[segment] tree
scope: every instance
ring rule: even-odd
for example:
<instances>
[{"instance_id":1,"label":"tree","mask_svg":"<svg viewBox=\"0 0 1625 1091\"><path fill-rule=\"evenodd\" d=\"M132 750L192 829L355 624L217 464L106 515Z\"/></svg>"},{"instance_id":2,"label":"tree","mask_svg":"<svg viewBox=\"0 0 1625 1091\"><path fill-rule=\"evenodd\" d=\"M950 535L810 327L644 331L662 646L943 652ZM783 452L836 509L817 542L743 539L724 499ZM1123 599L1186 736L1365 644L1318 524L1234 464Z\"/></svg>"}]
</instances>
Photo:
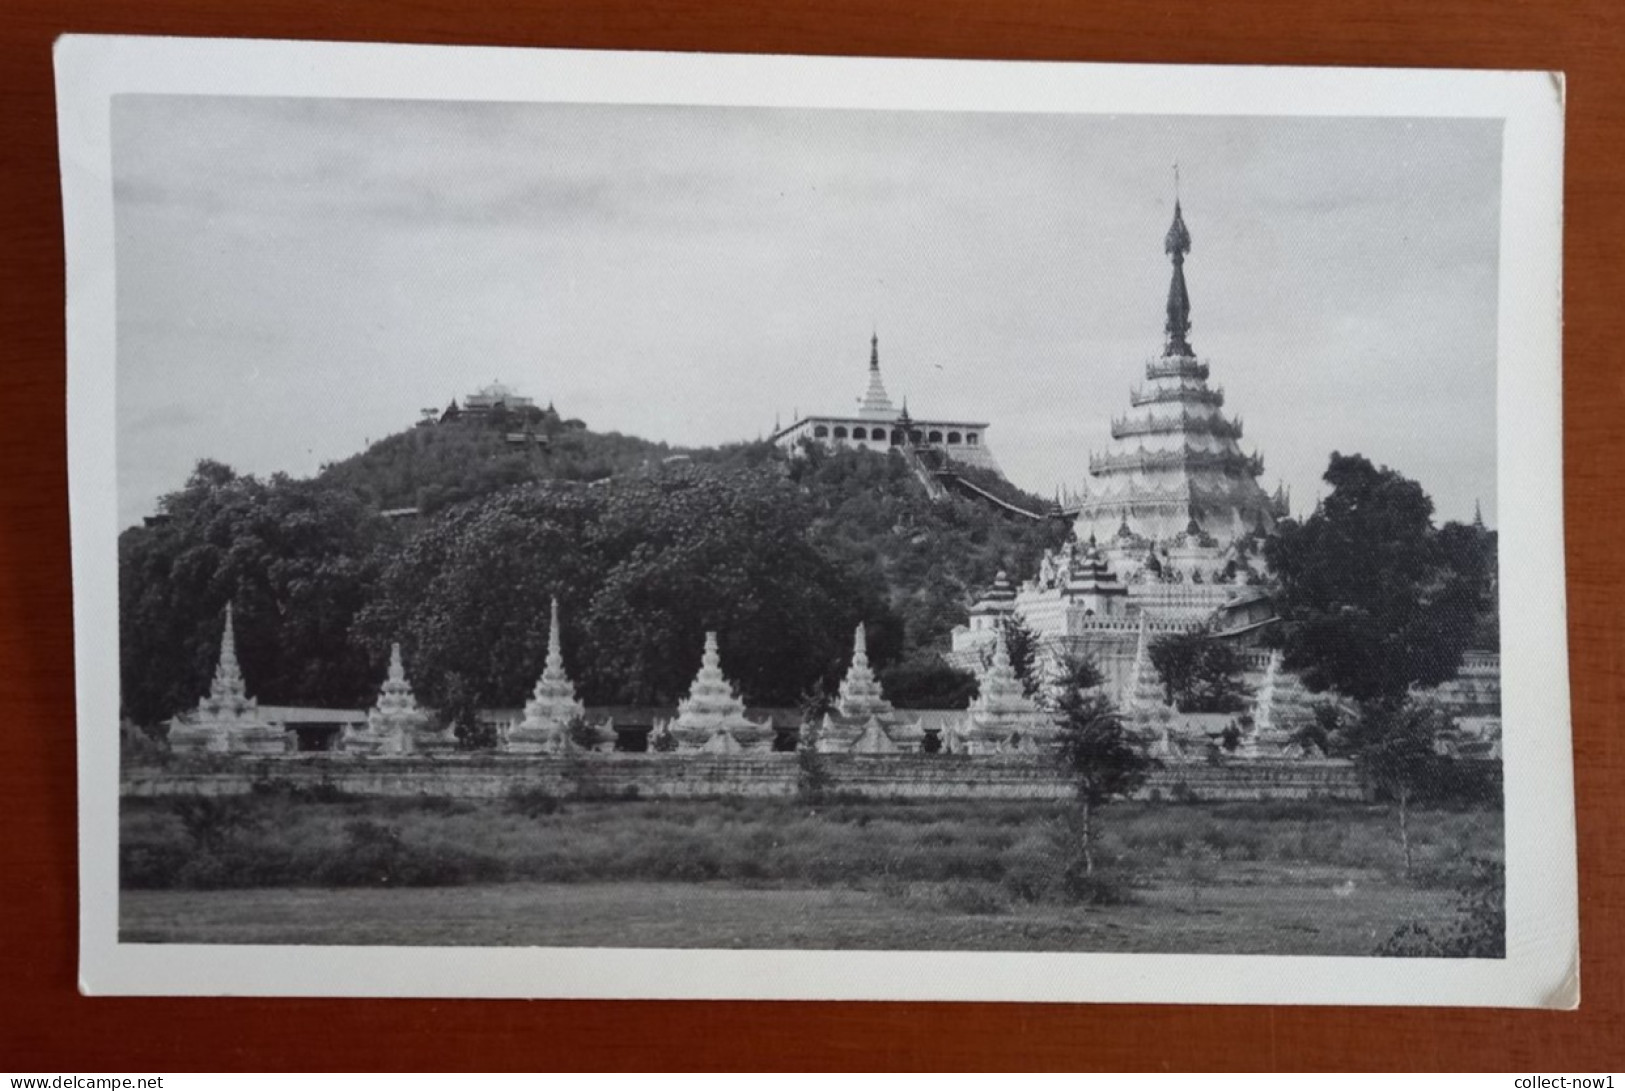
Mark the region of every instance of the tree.
<instances>
[{"instance_id":1,"label":"tree","mask_svg":"<svg viewBox=\"0 0 1625 1091\"><path fill-rule=\"evenodd\" d=\"M370 647L351 640L354 621L370 596L382 559L395 541L397 531L350 494L277 475L266 481L238 474L218 462L200 461L183 489L161 498L155 524L127 529L119 539L121 695L126 713L148 728L192 705L206 692L219 654L225 604L234 605L238 655L251 692L265 704L362 705L376 692L388 643Z\"/></svg>"},{"instance_id":2,"label":"tree","mask_svg":"<svg viewBox=\"0 0 1625 1091\"><path fill-rule=\"evenodd\" d=\"M998 623L1004 635L1007 654L1016 677L1021 681L1025 697L1034 697L1041 689L1041 638L1020 614L1010 614ZM993 649L990 645L982 650L982 659L984 668L992 663Z\"/></svg>"},{"instance_id":3,"label":"tree","mask_svg":"<svg viewBox=\"0 0 1625 1091\"><path fill-rule=\"evenodd\" d=\"M1461 530L1436 531L1432 525L1433 504L1417 483L1386 467L1379 469L1362 456L1333 454L1324 479L1332 489L1318 510L1302 524L1287 519L1265 548L1268 561L1280 583L1274 599L1282 621L1278 635L1287 669L1297 670L1311 691L1331 690L1359 701L1398 698L1414 686L1434 686L1457 673L1463 652L1478 633L1494 566L1464 549Z\"/></svg>"},{"instance_id":4,"label":"tree","mask_svg":"<svg viewBox=\"0 0 1625 1091\"><path fill-rule=\"evenodd\" d=\"M977 692L977 679L973 674L950 665L935 653L920 653L902 662L894 664L879 671L878 676L885 694L897 707L926 710L967 708Z\"/></svg>"},{"instance_id":5,"label":"tree","mask_svg":"<svg viewBox=\"0 0 1625 1091\"><path fill-rule=\"evenodd\" d=\"M1408 878L1413 866L1413 851L1409 834L1409 810L1414 799L1425 794L1440 777L1442 764L1448 761L1437 753L1434 745L1441 734L1452 727L1448 714L1437 706L1409 698L1372 700L1362 703L1358 717L1346 728L1348 750L1367 779L1393 802L1396 808L1403 861L1403 872Z\"/></svg>"},{"instance_id":6,"label":"tree","mask_svg":"<svg viewBox=\"0 0 1625 1091\"><path fill-rule=\"evenodd\" d=\"M565 662L588 704L671 705L687 691L697 669L706 631L718 631L725 670L754 704L789 706L812 681L834 675L849 655L852 631L860 620L873 622L871 650L878 662L893 654L901 632L869 583L821 555L806 538L810 515L798 493L774 471L677 465L657 467L594 489L553 481L530 484L453 509L425 527L391 559L361 625L372 641L407 640L417 650L414 671L431 701L447 672L461 673L494 702L518 703L533 684L546 652L550 598L560 598Z\"/></svg>"},{"instance_id":7,"label":"tree","mask_svg":"<svg viewBox=\"0 0 1625 1091\"><path fill-rule=\"evenodd\" d=\"M1117 710L1099 690L1102 675L1089 660L1071 656L1062 661L1056 705L1060 720L1059 762L1074 784L1078 812L1079 847L1086 876L1094 872L1093 850L1099 810L1113 800L1129 796L1145 782L1153 766L1152 760L1128 733Z\"/></svg>"},{"instance_id":8,"label":"tree","mask_svg":"<svg viewBox=\"0 0 1625 1091\"><path fill-rule=\"evenodd\" d=\"M446 676L442 687L443 699L438 710L441 725L452 729L462 750L484 750L495 749L498 742L497 733L494 727L479 719L480 695L463 675L454 672Z\"/></svg>"},{"instance_id":9,"label":"tree","mask_svg":"<svg viewBox=\"0 0 1625 1091\"><path fill-rule=\"evenodd\" d=\"M1182 712L1227 713L1240 711L1247 706L1250 689L1242 680L1246 667L1245 659L1232 643L1217 638L1206 631L1169 634L1154 640L1148 648L1152 663L1163 681L1168 700Z\"/></svg>"},{"instance_id":10,"label":"tree","mask_svg":"<svg viewBox=\"0 0 1625 1091\"><path fill-rule=\"evenodd\" d=\"M1433 504L1419 484L1360 456L1333 454L1324 479L1333 487L1314 515L1301 524L1287 520L1265 550L1279 583L1276 599L1285 667L1298 671L1311 691L1332 691L1356 702L1356 713L1341 725L1330 713L1320 726L1337 730L1327 740L1358 763L1371 783L1395 804L1406 874L1413 866L1408 817L1412 800L1441 778L1449 761L1436 754L1436 741L1451 725L1440 709L1411 697L1412 688L1438 685L1456 674L1465 649L1494 629L1495 540L1482 526L1433 528Z\"/></svg>"}]
</instances>

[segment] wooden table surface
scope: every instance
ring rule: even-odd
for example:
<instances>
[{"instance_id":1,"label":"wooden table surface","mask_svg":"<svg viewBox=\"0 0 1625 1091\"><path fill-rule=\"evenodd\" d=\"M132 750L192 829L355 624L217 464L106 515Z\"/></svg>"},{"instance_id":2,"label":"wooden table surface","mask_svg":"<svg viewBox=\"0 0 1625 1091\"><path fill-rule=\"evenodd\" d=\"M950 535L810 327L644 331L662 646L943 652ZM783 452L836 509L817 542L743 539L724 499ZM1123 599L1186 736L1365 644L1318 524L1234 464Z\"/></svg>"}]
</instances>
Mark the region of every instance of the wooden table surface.
<instances>
[{"instance_id":1,"label":"wooden table surface","mask_svg":"<svg viewBox=\"0 0 1625 1091\"><path fill-rule=\"evenodd\" d=\"M1615 0L1426 0L1227 0L1187 5L1106 0L829 0L804 5L753 0L255 0L10 0L0 7L0 409L0 960L0 1067L47 1072L255 1069L902 1067L1169 1069L1490 1069L1571 1074L1625 1068L1625 744L1619 721L1625 544L1620 498L1625 486L1625 277L1625 5ZM50 46L62 32L336 39L521 46L1089 61L1554 69L1568 73L1565 263L1565 448L1571 660L1579 818L1583 1004L1579 1013L1347 1008L895 1004L518 1002L87 998L77 995L74 690L64 424L63 262Z\"/></svg>"}]
</instances>

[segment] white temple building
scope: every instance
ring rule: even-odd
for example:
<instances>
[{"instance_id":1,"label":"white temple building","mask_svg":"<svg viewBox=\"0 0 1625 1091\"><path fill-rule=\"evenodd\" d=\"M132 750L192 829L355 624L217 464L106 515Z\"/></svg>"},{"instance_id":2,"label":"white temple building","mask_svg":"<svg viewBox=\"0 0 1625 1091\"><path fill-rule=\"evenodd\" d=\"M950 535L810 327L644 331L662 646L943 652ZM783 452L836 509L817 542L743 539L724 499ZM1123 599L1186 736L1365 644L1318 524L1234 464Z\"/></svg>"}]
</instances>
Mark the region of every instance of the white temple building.
<instances>
[{"instance_id":1,"label":"white temple building","mask_svg":"<svg viewBox=\"0 0 1625 1091\"><path fill-rule=\"evenodd\" d=\"M776 427L769 440L794 453L804 438L827 446L861 448L883 453L894 448L937 452L955 462L1002 473L987 443L988 421L967 418L911 418L905 399L901 410L894 404L882 380L878 348L878 335L872 336L867 385L852 412L801 416L787 427Z\"/></svg>"}]
</instances>

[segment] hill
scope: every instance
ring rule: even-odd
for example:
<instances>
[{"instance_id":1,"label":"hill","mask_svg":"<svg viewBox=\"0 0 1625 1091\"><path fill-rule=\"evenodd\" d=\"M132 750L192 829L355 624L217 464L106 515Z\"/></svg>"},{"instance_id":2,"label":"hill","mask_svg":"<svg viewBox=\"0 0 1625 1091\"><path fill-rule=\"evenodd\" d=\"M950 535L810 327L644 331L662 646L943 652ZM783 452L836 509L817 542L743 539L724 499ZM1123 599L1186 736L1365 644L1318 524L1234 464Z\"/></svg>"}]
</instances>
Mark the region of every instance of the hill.
<instances>
[{"instance_id":1,"label":"hill","mask_svg":"<svg viewBox=\"0 0 1625 1091\"><path fill-rule=\"evenodd\" d=\"M358 707L372 700L392 640L403 642L419 692L433 705L455 689L493 703L521 703L546 643L547 601L556 594L564 601L571 665L589 701L674 702L693 675L704 630L722 630L725 654L754 703L783 704L840 680L858 621L869 625L871 657L899 701L963 703L969 678L946 670L936 657L974 596L999 570L1026 571L1068 532L1064 522L1018 516L984 500L930 488L903 453L807 448L793 455L764 442L685 451L634 437L600 434L548 412L519 420L484 417L412 428L303 480L236 475L229 467L203 462L184 488L160 501L161 519L120 536L121 633L126 712L140 723L158 723L208 690L225 603L236 607L239 655L257 696L266 703ZM420 517L405 522L378 518L387 509L416 507ZM1005 484L1017 507L1043 506Z\"/></svg>"},{"instance_id":2,"label":"hill","mask_svg":"<svg viewBox=\"0 0 1625 1091\"><path fill-rule=\"evenodd\" d=\"M578 421L561 420L555 412L537 410L530 414L473 415L412 428L380 440L359 454L324 467L316 479L321 484L350 491L380 509L415 508L425 515L527 482L547 480L593 481L676 454L668 445L618 433L594 433Z\"/></svg>"}]
</instances>

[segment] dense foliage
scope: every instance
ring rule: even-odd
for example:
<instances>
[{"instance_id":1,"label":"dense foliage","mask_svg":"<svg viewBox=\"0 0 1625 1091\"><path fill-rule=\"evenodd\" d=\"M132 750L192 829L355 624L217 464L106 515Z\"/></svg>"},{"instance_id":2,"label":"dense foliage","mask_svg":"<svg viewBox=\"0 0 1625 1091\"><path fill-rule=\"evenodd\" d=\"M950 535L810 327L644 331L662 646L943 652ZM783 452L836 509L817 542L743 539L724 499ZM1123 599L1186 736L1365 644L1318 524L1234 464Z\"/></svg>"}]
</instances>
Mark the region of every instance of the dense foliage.
<instances>
[{"instance_id":1,"label":"dense foliage","mask_svg":"<svg viewBox=\"0 0 1625 1091\"><path fill-rule=\"evenodd\" d=\"M1153 665L1163 682L1167 699L1182 712L1227 713L1239 711L1247 707L1252 692L1242 679L1246 666L1245 658L1237 647L1203 630L1161 636L1149 645L1149 654Z\"/></svg>"},{"instance_id":2,"label":"dense foliage","mask_svg":"<svg viewBox=\"0 0 1625 1091\"><path fill-rule=\"evenodd\" d=\"M323 468L317 483L352 492L379 509L415 507L426 516L455 504L493 494L516 485L541 480L593 481L668 457L675 453L665 445L615 433L596 433L585 430L578 421L560 421L556 413L537 410L529 414L499 412L483 417L470 417L436 426L412 428L379 441L360 454Z\"/></svg>"},{"instance_id":3,"label":"dense foliage","mask_svg":"<svg viewBox=\"0 0 1625 1091\"><path fill-rule=\"evenodd\" d=\"M266 703L360 707L374 696L392 641L401 641L417 691L429 704L515 706L523 702L545 655L549 599L562 600L567 664L588 702L670 704L687 691L707 628L718 630L726 669L752 704L793 706L812 685L838 683L857 621L867 622L871 660L900 705L964 708L975 681L936 656L971 599L1000 569L1023 570L1065 535L1065 525L1022 520L961 496L933 501L901 455L810 448L797 458L763 442L680 453L631 437L596 434L547 410L520 418L495 415L409 429L307 479L242 477L218 463L202 462L185 488L162 499L157 518L121 536L121 633L126 713L149 727L193 704L209 687L226 601L235 606L239 654L252 693ZM394 507L418 507L415 519L390 520L378 513Z\"/></svg>"},{"instance_id":4,"label":"dense foliage","mask_svg":"<svg viewBox=\"0 0 1625 1091\"><path fill-rule=\"evenodd\" d=\"M1453 524L1435 530L1432 501L1417 483L1360 456L1333 454L1324 479L1332 489L1316 512L1303 522L1285 520L1266 547L1266 557L1279 583L1275 604L1283 622L1279 634L1288 668L1300 672L1311 691L1331 690L1356 700L1402 696L1412 685L1433 686L1455 675L1464 651L1475 644L1496 646L1493 584L1495 536L1481 527Z\"/></svg>"},{"instance_id":5,"label":"dense foliage","mask_svg":"<svg viewBox=\"0 0 1625 1091\"><path fill-rule=\"evenodd\" d=\"M471 680L485 705L521 705L545 657L550 599L561 599L567 665L589 703L672 704L685 693L697 669L706 630L716 630L727 672L753 705L794 705L809 684L837 673L849 654L853 630L860 619L870 622L870 647L877 658L895 658L899 631L872 589L819 554L807 540L808 511L801 497L776 473L678 464L653 468L592 487L555 482L532 484L451 511L419 532L384 568L377 595L360 620L361 638L371 645L399 638L411 650L428 700L438 700L436 679L455 672Z\"/></svg>"},{"instance_id":6,"label":"dense foliage","mask_svg":"<svg viewBox=\"0 0 1625 1091\"><path fill-rule=\"evenodd\" d=\"M884 581L888 604L905 622L905 645L911 649L944 646L954 626L964 623L967 602L990 584L998 571L1035 571L1043 551L1063 543L1071 528L1062 520L1036 521L1009 516L983 502L956 495L932 501L901 454L806 447L802 456L784 462L789 478L805 492L816 514L809 534L821 552L857 571L872 572Z\"/></svg>"},{"instance_id":7,"label":"dense foliage","mask_svg":"<svg viewBox=\"0 0 1625 1091\"><path fill-rule=\"evenodd\" d=\"M207 692L218 654L224 608L229 600L235 609L238 657L257 694L272 703L361 705L376 687L387 662L388 645L362 646L350 640L354 618L371 597L380 558L394 544L396 529L353 494L278 475L265 482L209 461L201 462L183 490L165 497L154 525L130 528L121 536L119 548L121 681L125 714L137 722L151 725L190 705Z\"/></svg>"}]
</instances>

